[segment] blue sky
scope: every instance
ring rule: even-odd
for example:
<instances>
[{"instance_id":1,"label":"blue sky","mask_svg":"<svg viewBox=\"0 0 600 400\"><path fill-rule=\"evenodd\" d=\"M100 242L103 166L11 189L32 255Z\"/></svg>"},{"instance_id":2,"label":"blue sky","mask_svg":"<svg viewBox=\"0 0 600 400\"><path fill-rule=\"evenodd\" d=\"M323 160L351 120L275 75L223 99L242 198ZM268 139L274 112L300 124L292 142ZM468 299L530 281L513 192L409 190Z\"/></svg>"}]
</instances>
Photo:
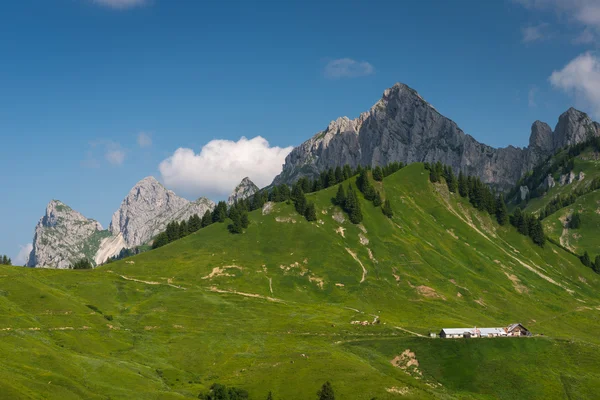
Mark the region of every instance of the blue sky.
<instances>
[{"instance_id":1,"label":"blue sky","mask_svg":"<svg viewBox=\"0 0 600 400\"><path fill-rule=\"evenodd\" d=\"M378 100L385 89L397 82L406 83L473 137L492 146L527 145L531 123L538 118L554 126L559 115L572 105L600 117L600 64L595 51L600 24L600 7L595 0L419 1L277 1L203 2L191 0L19 0L0 3L0 185L2 192L0 251L16 258L21 248L31 242L34 228L50 199L59 199L85 215L99 220L105 227L133 184L151 174L185 197L223 198L245 174L262 184L273 178L290 146L298 145L339 116L355 117Z\"/></svg>"}]
</instances>

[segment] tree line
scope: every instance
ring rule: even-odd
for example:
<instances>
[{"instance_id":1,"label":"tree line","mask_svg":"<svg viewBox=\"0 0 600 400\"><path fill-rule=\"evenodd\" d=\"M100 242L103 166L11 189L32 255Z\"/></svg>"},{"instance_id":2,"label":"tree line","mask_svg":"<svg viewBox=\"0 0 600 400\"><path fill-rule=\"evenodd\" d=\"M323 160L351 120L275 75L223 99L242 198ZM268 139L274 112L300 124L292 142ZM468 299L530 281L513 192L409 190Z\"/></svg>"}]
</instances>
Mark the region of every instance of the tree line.
<instances>
[{"instance_id":1,"label":"tree line","mask_svg":"<svg viewBox=\"0 0 600 400\"><path fill-rule=\"evenodd\" d=\"M214 383L207 392L199 394L198 398L202 400L249 400L249 394L246 390L232 386L227 386L222 384ZM317 392L316 395L317 400L335 400L335 396L333 388L330 382L326 381ZM273 392L269 391L265 400L274 400Z\"/></svg>"},{"instance_id":2,"label":"tree line","mask_svg":"<svg viewBox=\"0 0 600 400\"><path fill-rule=\"evenodd\" d=\"M569 194L555 196L540 212L540 218L544 219L557 211L574 203L578 198L594 191L600 189L600 178L594 178L590 184L583 188L579 188L575 190Z\"/></svg>"},{"instance_id":3,"label":"tree line","mask_svg":"<svg viewBox=\"0 0 600 400\"><path fill-rule=\"evenodd\" d=\"M0 265L8 265L8 266L12 265L12 260L6 255L2 255L0 258Z\"/></svg>"},{"instance_id":4,"label":"tree line","mask_svg":"<svg viewBox=\"0 0 600 400\"><path fill-rule=\"evenodd\" d=\"M469 200L473 207L481 211L485 211L497 221L499 225L503 226L510 222L522 234L531 238L535 244L541 247L545 246L546 238L540 218L524 212L518 206L513 215L509 215L507 207L502 193L495 194L489 186L485 184L477 177L465 175L461 170L457 178L450 166L444 165L440 162L436 163L425 163L425 169L429 171L429 177L431 182L439 182L443 179L446 183L450 192L454 193L458 192L460 196Z\"/></svg>"},{"instance_id":5,"label":"tree line","mask_svg":"<svg viewBox=\"0 0 600 400\"><path fill-rule=\"evenodd\" d=\"M524 206L527 204L530 199L540 197L545 194L547 189L541 186L548 175L555 175L559 170L561 174L569 174L575 167L575 158L584 152L586 149L591 148L596 151L600 151L600 137L593 137L583 142L564 148L559 149L556 153L537 165L533 170L528 173L518 181L514 188L508 194L508 199L517 199L521 186L526 186L529 190ZM544 216L551 215L551 211Z\"/></svg>"}]
</instances>

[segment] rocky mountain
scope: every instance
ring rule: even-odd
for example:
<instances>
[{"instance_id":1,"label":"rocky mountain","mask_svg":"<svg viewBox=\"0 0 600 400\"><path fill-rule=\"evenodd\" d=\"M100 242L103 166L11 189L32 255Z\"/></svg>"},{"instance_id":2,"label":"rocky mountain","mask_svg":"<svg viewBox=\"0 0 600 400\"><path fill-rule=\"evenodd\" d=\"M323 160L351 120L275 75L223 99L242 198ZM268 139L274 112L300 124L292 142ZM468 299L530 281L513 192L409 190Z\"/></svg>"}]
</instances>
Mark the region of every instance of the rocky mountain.
<instances>
[{"instance_id":1,"label":"rocky mountain","mask_svg":"<svg viewBox=\"0 0 600 400\"><path fill-rule=\"evenodd\" d=\"M287 157L281 174L276 177L273 184L291 183L303 176L314 177L320 172L332 167L348 164L354 167L358 165L384 165L395 160L406 163L417 162L442 162L468 174L478 176L485 182L502 189L510 189L522 175L563 146L581 142L591 135L600 136L600 124L594 122L584 113L571 108L561 115L554 131L545 123L536 120L532 127L529 147L523 149L511 146L504 148L493 148L479 142L462 131L455 122L443 116L414 90L406 85L398 83L384 92L382 97L369 111L352 120L344 116L331 122L328 127L294 149Z\"/></svg>"},{"instance_id":2,"label":"rocky mountain","mask_svg":"<svg viewBox=\"0 0 600 400\"><path fill-rule=\"evenodd\" d=\"M76 260L86 258L98 265L117 254L124 248L131 248L146 243L166 228L167 223L175 220L180 221L186 219L195 214L202 216L207 210L213 210L215 203L205 198L191 202L166 189L154 177L147 177L136 184L124 199L119 209L114 213L109 229L105 231L97 221L85 217L59 201L53 200L48 205L45 214L36 226L33 247L27 265L31 267L68 268Z\"/></svg>"},{"instance_id":3,"label":"rocky mountain","mask_svg":"<svg viewBox=\"0 0 600 400\"><path fill-rule=\"evenodd\" d=\"M237 201L247 198L254 195L260 189L246 176L236 187L228 198L227 203L228 205L232 205Z\"/></svg>"},{"instance_id":4,"label":"rocky mountain","mask_svg":"<svg viewBox=\"0 0 600 400\"><path fill-rule=\"evenodd\" d=\"M187 219L194 214L202 215L208 210L214 209L214 203L206 198L201 198L192 202L178 196L173 192L165 188L154 177L147 177L136 184L122 202L120 207L113 215L109 230L115 236L121 233L128 247L138 246L148 241L166 228L166 226L170 221Z\"/></svg>"},{"instance_id":5,"label":"rocky mountain","mask_svg":"<svg viewBox=\"0 0 600 400\"><path fill-rule=\"evenodd\" d=\"M69 268L71 261L87 257L92 257L95 253L101 240L108 235L97 221L85 217L58 200L52 200L47 206L45 214L36 225L33 243L33 249L26 264L31 267L42 266L62 269Z\"/></svg>"}]
</instances>

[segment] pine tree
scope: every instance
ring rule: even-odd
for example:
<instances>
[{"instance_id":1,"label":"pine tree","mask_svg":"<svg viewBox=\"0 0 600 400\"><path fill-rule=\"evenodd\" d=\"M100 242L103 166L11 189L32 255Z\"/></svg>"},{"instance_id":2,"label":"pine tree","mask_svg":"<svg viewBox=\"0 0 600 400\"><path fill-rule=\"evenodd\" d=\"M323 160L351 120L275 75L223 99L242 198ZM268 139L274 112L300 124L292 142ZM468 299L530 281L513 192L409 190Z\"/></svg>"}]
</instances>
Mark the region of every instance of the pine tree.
<instances>
[{"instance_id":1,"label":"pine tree","mask_svg":"<svg viewBox=\"0 0 600 400\"><path fill-rule=\"evenodd\" d=\"M341 167L339 166L338 165L335 169L335 174L336 182L340 183L341 182L344 180L344 175Z\"/></svg>"},{"instance_id":2,"label":"pine tree","mask_svg":"<svg viewBox=\"0 0 600 400\"><path fill-rule=\"evenodd\" d=\"M458 189L460 196L464 198L468 196L468 187L467 180L464 175L462 171L459 172L458 183Z\"/></svg>"},{"instance_id":3,"label":"pine tree","mask_svg":"<svg viewBox=\"0 0 600 400\"><path fill-rule=\"evenodd\" d=\"M378 166L373 169L373 179L376 181L382 181L383 179L383 172L380 166Z\"/></svg>"},{"instance_id":4,"label":"pine tree","mask_svg":"<svg viewBox=\"0 0 600 400\"><path fill-rule=\"evenodd\" d=\"M579 229L581 225L581 218L579 213L577 212L575 212L572 216L568 224L570 229Z\"/></svg>"},{"instance_id":5,"label":"pine tree","mask_svg":"<svg viewBox=\"0 0 600 400\"><path fill-rule=\"evenodd\" d=\"M336 184L337 183L334 170L335 169L331 168L328 170L327 177L327 186L325 187L330 187Z\"/></svg>"},{"instance_id":6,"label":"pine tree","mask_svg":"<svg viewBox=\"0 0 600 400\"><path fill-rule=\"evenodd\" d=\"M502 194L501 194L497 197L496 212L496 218L498 223L502 226L506 225L508 218L508 211Z\"/></svg>"},{"instance_id":7,"label":"pine tree","mask_svg":"<svg viewBox=\"0 0 600 400\"><path fill-rule=\"evenodd\" d=\"M347 164L343 166L343 174L344 180L346 180L353 176L353 172L351 167Z\"/></svg>"},{"instance_id":8,"label":"pine tree","mask_svg":"<svg viewBox=\"0 0 600 400\"><path fill-rule=\"evenodd\" d=\"M232 223L228 225L228 230L232 233L237 234L242 233L243 230L240 212L238 211L236 207L232 207L231 211L230 212L230 216L229 216L232 221Z\"/></svg>"},{"instance_id":9,"label":"pine tree","mask_svg":"<svg viewBox=\"0 0 600 400\"><path fill-rule=\"evenodd\" d=\"M179 227L177 223L176 222L172 222L167 225L166 230L166 232L165 230L168 240L169 243L174 241L178 239L179 237Z\"/></svg>"},{"instance_id":10,"label":"pine tree","mask_svg":"<svg viewBox=\"0 0 600 400\"><path fill-rule=\"evenodd\" d=\"M543 230L543 226L541 220L534 218L532 224L533 228L532 229L531 236L535 244L536 244L541 247L544 247L546 239L545 234Z\"/></svg>"},{"instance_id":11,"label":"pine tree","mask_svg":"<svg viewBox=\"0 0 600 400\"><path fill-rule=\"evenodd\" d=\"M331 384L328 380L326 383L324 383L320 390L317 392L318 400L335 400L334 392Z\"/></svg>"},{"instance_id":12,"label":"pine tree","mask_svg":"<svg viewBox=\"0 0 600 400\"><path fill-rule=\"evenodd\" d=\"M188 235L189 231L188 233L187 223L185 221L181 221L179 225L179 229L178 236L180 238L182 238Z\"/></svg>"},{"instance_id":13,"label":"pine tree","mask_svg":"<svg viewBox=\"0 0 600 400\"><path fill-rule=\"evenodd\" d=\"M153 242L152 247L154 249L161 247L169 243L169 240L166 232L160 232L155 238Z\"/></svg>"},{"instance_id":14,"label":"pine tree","mask_svg":"<svg viewBox=\"0 0 600 400\"><path fill-rule=\"evenodd\" d=\"M596 255L595 261L593 267L594 272L597 272L595 273L600 274L600 255L598 255L597 257Z\"/></svg>"},{"instance_id":15,"label":"pine tree","mask_svg":"<svg viewBox=\"0 0 600 400\"><path fill-rule=\"evenodd\" d=\"M388 218L392 218L393 216L393 211L391 207L391 203L390 203L389 199L386 199L383 205L382 210L383 214L387 216Z\"/></svg>"},{"instance_id":16,"label":"pine tree","mask_svg":"<svg viewBox=\"0 0 600 400\"><path fill-rule=\"evenodd\" d=\"M71 265L71 269L77 270L88 269L92 269L93 267L90 261L85 258L82 258Z\"/></svg>"},{"instance_id":17,"label":"pine tree","mask_svg":"<svg viewBox=\"0 0 600 400\"><path fill-rule=\"evenodd\" d=\"M342 184L340 184L335 198L334 199L334 204L340 206L340 207L344 207L346 199L346 194L345 192Z\"/></svg>"},{"instance_id":18,"label":"pine tree","mask_svg":"<svg viewBox=\"0 0 600 400\"><path fill-rule=\"evenodd\" d=\"M216 207L213 212L212 217L212 222L225 222L225 221L227 217L227 204L223 201L219 201Z\"/></svg>"},{"instance_id":19,"label":"pine tree","mask_svg":"<svg viewBox=\"0 0 600 400\"><path fill-rule=\"evenodd\" d=\"M305 214L304 214L307 221L316 221L317 217L315 205L313 202L309 202L311 203L308 203L305 210Z\"/></svg>"},{"instance_id":20,"label":"pine tree","mask_svg":"<svg viewBox=\"0 0 600 400\"><path fill-rule=\"evenodd\" d=\"M522 217L522 212L520 207L517 207L514 212L513 215L511 215L509 219L511 224L512 225L517 228L521 225L523 216Z\"/></svg>"},{"instance_id":21,"label":"pine tree","mask_svg":"<svg viewBox=\"0 0 600 400\"><path fill-rule=\"evenodd\" d=\"M4 255L1 258L1 260L0 264L5 265L7 264L7 257L8 256Z\"/></svg>"},{"instance_id":22,"label":"pine tree","mask_svg":"<svg viewBox=\"0 0 600 400\"><path fill-rule=\"evenodd\" d=\"M382 203L382 199L380 194L379 191L376 191L373 200L373 205L377 207L381 205Z\"/></svg>"},{"instance_id":23,"label":"pine tree","mask_svg":"<svg viewBox=\"0 0 600 400\"><path fill-rule=\"evenodd\" d=\"M592 266L590 257L587 251L585 251L583 255L581 257L581 261L585 266L590 267Z\"/></svg>"},{"instance_id":24,"label":"pine tree","mask_svg":"<svg viewBox=\"0 0 600 400\"><path fill-rule=\"evenodd\" d=\"M240 219L241 219L241 225L243 229L249 228L248 227L250 223L248 213L246 210L242 211Z\"/></svg>"},{"instance_id":25,"label":"pine tree","mask_svg":"<svg viewBox=\"0 0 600 400\"><path fill-rule=\"evenodd\" d=\"M201 222L201 227L205 227L211 224L212 224L212 214L210 210L207 210L203 216Z\"/></svg>"},{"instance_id":26,"label":"pine tree","mask_svg":"<svg viewBox=\"0 0 600 400\"><path fill-rule=\"evenodd\" d=\"M357 224L362 221L363 217L358 197L355 191L351 188L348 193L347 199L346 203L350 202L347 200L351 198L350 203L353 206L348 210L349 218L352 223Z\"/></svg>"},{"instance_id":27,"label":"pine tree","mask_svg":"<svg viewBox=\"0 0 600 400\"><path fill-rule=\"evenodd\" d=\"M457 181L456 176L455 176L451 167L448 167L446 180L448 188L451 193L455 193L457 190Z\"/></svg>"},{"instance_id":28,"label":"pine tree","mask_svg":"<svg viewBox=\"0 0 600 400\"><path fill-rule=\"evenodd\" d=\"M292 199L294 202L296 211L301 215L304 215L306 210L307 203L306 198L302 189L299 185L295 185L293 188L292 193Z\"/></svg>"}]
</instances>

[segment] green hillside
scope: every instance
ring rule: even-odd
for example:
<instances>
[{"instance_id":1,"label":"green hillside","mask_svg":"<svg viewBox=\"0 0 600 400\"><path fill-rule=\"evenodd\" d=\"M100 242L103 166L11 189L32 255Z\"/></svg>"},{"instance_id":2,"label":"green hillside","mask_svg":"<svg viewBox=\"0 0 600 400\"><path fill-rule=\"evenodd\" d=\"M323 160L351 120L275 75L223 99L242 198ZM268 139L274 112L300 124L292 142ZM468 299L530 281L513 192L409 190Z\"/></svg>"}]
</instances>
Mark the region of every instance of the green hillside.
<instances>
[{"instance_id":1,"label":"green hillside","mask_svg":"<svg viewBox=\"0 0 600 400\"><path fill-rule=\"evenodd\" d=\"M549 243L542 249L510 226L500 227L486 213L475 210L468 201L448 192L446 184L431 184L422 164L413 164L375 184L385 199L390 199L395 216L391 219L361 197L364 223L355 226L331 201L337 190L336 186L306 196L317 205L317 222L308 222L295 212L293 204L280 203L250 213L250 225L242 235L231 235L224 224L216 223L163 247L92 270L74 271L0 267L0 398L175 399L195 398L216 382L247 389L251 399L264 399L271 390L275 399L315 399L318 388L329 379L339 399L512 399L520 397L543 399L592 398L600 384L600 276L582 265L576 257ZM530 338L465 339L430 339L427 334L445 327L503 326L520 321L537 336ZM360 325L354 321L380 322Z\"/></svg>"}]
</instances>

